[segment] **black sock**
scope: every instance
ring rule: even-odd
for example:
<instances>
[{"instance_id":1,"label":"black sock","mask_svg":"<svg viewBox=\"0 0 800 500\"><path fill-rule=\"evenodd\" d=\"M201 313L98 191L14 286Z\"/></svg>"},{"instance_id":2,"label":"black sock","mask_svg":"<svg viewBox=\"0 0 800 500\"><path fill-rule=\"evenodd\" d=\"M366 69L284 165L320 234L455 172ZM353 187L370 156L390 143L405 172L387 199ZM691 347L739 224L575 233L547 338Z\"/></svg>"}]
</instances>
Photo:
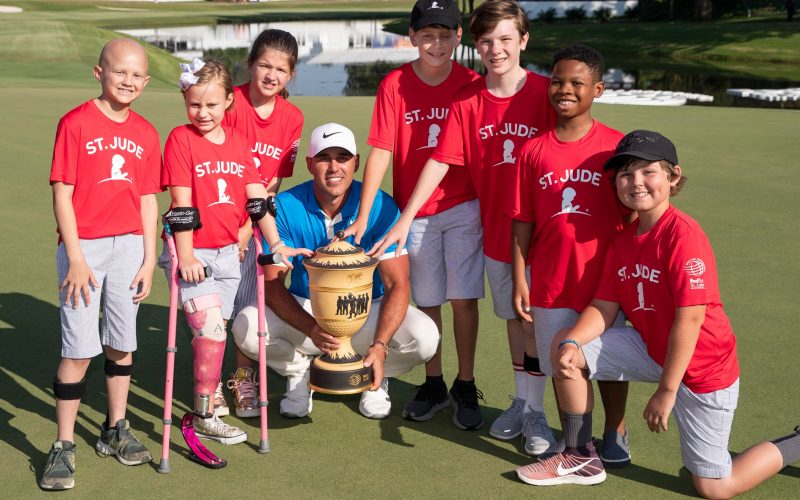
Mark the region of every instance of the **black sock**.
<instances>
[{"instance_id":1,"label":"black sock","mask_svg":"<svg viewBox=\"0 0 800 500\"><path fill-rule=\"evenodd\" d=\"M533 373L541 373L539 358L537 357L531 357L526 353L524 353L523 367L526 372Z\"/></svg>"},{"instance_id":2,"label":"black sock","mask_svg":"<svg viewBox=\"0 0 800 500\"><path fill-rule=\"evenodd\" d=\"M788 435L771 441L779 450L783 459L783 465L784 467L797 461L800 460L800 431L796 430L793 433Z\"/></svg>"},{"instance_id":3,"label":"black sock","mask_svg":"<svg viewBox=\"0 0 800 500\"><path fill-rule=\"evenodd\" d=\"M592 434L592 412L584 414L577 414L565 413L562 419L565 444L566 448L576 448L585 446L591 440Z\"/></svg>"}]
</instances>

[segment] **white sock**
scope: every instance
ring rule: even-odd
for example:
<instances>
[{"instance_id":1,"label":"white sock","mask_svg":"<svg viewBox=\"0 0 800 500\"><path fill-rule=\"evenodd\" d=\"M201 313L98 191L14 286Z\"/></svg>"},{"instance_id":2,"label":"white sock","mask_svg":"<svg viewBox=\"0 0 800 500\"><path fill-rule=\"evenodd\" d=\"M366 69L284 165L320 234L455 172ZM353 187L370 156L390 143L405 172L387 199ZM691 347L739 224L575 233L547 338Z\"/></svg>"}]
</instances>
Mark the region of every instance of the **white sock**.
<instances>
[{"instance_id":1,"label":"white sock","mask_svg":"<svg viewBox=\"0 0 800 500\"><path fill-rule=\"evenodd\" d=\"M524 411L526 413L532 410L539 411L544 411L543 400L547 382L547 378L543 373L537 372L526 372L526 403Z\"/></svg>"},{"instance_id":2,"label":"white sock","mask_svg":"<svg viewBox=\"0 0 800 500\"><path fill-rule=\"evenodd\" d=\"M515 391L515 397L521 399L525 400L527 393L527 374L524 370L521 364L512 363L514 369Z\"/></svg>"}]
</instances>

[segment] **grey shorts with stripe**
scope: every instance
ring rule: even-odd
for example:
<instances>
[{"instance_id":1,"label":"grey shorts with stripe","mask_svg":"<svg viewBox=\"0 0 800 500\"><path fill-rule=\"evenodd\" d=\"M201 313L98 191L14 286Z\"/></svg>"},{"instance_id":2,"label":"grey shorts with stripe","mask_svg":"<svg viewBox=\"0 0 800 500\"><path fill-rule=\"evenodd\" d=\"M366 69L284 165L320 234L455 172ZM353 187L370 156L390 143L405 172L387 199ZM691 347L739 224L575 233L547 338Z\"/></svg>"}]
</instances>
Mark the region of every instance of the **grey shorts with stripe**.
<instances>
[{"instance_id":1,"label":"grey shorts with stripe","mask_svg":"<svg viewBox=\"0 0 800 500\"><path fill-rule=\"evenodd\" d=\"M455 206L438 214L414 219L410 227L406 246L409 256L412 293L415 303L422 307L438 306L451 299L476 299L484 297L483 260L483 236L478 201L472 200Z\"/></svg>"},{"instance_id":2,"label":"grey shorts with stripe","mask_svg":"<svg viewBox=\"0 0 800 500\"><path fill-rule=\"evenodd\" d=\"M550 356L553 339L561 329L574 327L580 314L578 311L570 308L552 308L532 307L531 312L533 316L536 345L538 353L540 366L541 371L548 376L552 376L553 372ZM626 319L624 314L620 311L614 323L613 327L624 327L626 324Z\"/></svg>"},{"instance_id":3,"label":"grey shorts with stripe","mask_svg":"<svg viewBox=\"0 0 800 500\"><path fill-rule=\"evenodd\" d=\"M255 304L257 300L256 261L256 255L255 244L252 237L248 244L244 259L240 264L240 272L241 278L234 302L233 314L232 317L236 317L243 308L249 305Z\"/></svg>"},{"instance_id":4,"label":"grey shorts with stripe","mask_svg":"<svg viewBox=\"0 0 800 500\"><path fill-rule=\"evenodd\" d=\"M726 388L703 394L694 393L682 383L679 388L673 412L679 430L682 462L692 474L705 478L723 478L731 475L732 463L728 448L729 438L739 393L739 379ZM629 327L609 329L596 339L581 348L589 368L590 378L598 380L637 381L658 383L663 369L648 354L645 345L637 331Z\"/></svg>"},{"instance_id":5,"label":"grey shorts with stripe","mask_svg":"<svg viewBox=\"0 0 800 500\"><path fill-rule=\"evenodd\" d=\"M513 306L513 289L512 268L511 264L495 260L484 255L486 272L492 295L494 314L501 319L510 320L519 318ZM530 266L526 266L526 278L529 287L530 285Z\"/></svg>"},{"instance_id":6,"label":"grey shorts with stripe","mask_svg":"<svg viewBox=\"0 0 800 500\"><path fill-rule=\"evenodd\" d=\"M133 352L137 349L136 332L136 320L138 305L133 302L133 297L139 290L129 288L143 262L143 239L141 235L126 234L119 236L79 240L84 257L99 284L98 288L90 287L90 302L88 306L81 297L77 309L66 303L66 289L60 293L60 307L62 342L61 356L65 358L82 359L94 357L103 351L103 345L122 352ZM58 283L62 283L70 268L64 244L58 246L56 259ZM102 320L99 320L101 303L103 310Z\"/></svg>"},{"instance_id":7,"label":"grey shorts with stripe","mask_svg":"<svg viewBox=\"0 0 800 500\"><path fill-rule=\"evenodd\" d=\"M180 299L181 304L196 297L218 293L221 297L223 318L227 320L232 317L234 302L240 279L238 252L238 245L234 243L218 249L194 248L194 256L211 269L211 275L199 283L187 283L179 277ZM170 276L171 264L166 242L157 264L165 271L168 284L170 283Z\"/></svg>"}]
</instances>

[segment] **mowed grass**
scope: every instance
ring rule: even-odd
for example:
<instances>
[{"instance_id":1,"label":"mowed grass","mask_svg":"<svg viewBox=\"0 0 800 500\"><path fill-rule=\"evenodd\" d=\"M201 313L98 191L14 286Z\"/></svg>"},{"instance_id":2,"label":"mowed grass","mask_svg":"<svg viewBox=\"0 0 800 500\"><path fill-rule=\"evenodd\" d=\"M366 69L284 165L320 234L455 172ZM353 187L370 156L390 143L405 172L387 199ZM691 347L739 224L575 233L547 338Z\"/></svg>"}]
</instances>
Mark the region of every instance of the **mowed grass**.
<instances>
[{"instance_id":1,"label":"mowed grass","mask_svg":"<svg viewBox=\"0 0 800 500\"><path fill-rule=\"evenodd\" d=\"M132 468L96 456L92 449L106 409L101 359L92 362L88 390L77 423L78 465L75 495L86 497L128 496L185 495L248 496L256 492L280 497L357 498L378 496L390 498L550 498L584 494L618 498L669 497L694 494L681 462L674 419L667 434L649 434L640 415L655 387L634 383L627 406L635 464L612 474L604 484L590 490L573 487L537 490L518 481L512 469L531 460L522 453L520 441L500 442L488 436L488 424L507 406L513 383L503 323L493 316L489 297L482 301L476 380L485 397L486 428L476 432L458 431L451 423L449 410L427 423L411 423L400 418L401 407L424 377L421 367L389 384L394 404L391 418L375 422L358 415L357 397L316 396L312 417L295 421L281 418L276 410L285 386L281 377L270 375L270 455L257 454L258 421L226 417L249 432L249 444L229 447L209 445L229 461L228 468L212 472L185 459L186 447L174 426L171 475L157 475L155 465ZM619 129L647 128L660 130L675 141L689 183L675 202L702 223L717 254L722 296L739 341L743 386L729 449L738 453L754 442L783 435L800 423L800 390L795 382L798 279L800 268L796 254L800 187L796 159L799 112L698 107L658 108L597 105L596 117ZM3 143L0 207L4 257L0 266L0 430L0 459L8 498L40 496L37 486L55 432L52 381L60 350L55 268L56 239L48 178L55 125L63 113L97 93L87 69L86 75L71 88L55 83L37 88L7 85L0 93L0 133ZM168 299L163 275L156 271L154 291L139 313L139 347L128 415L138 436L159 457ZM307 117L301 153L314 126L337 120L353 128L363 151L372 109L372 98L307 98L293 99ZM149 88L134 108L154 123L163 138L185 118L179 91ZM190 351L186 331L181 330L176 372L175 419L190 405L191 384ZM795 496L800 469L794 465L744 498L783 498ZM456 374L450 315L445 313L445 375L449 382ZM308 179L302 156L285 188ZM554 398L549 392L546 399L549 421L558 429ZM595 413L596 434L602 427L602 410Z\"/></svg>"}]
</instances>

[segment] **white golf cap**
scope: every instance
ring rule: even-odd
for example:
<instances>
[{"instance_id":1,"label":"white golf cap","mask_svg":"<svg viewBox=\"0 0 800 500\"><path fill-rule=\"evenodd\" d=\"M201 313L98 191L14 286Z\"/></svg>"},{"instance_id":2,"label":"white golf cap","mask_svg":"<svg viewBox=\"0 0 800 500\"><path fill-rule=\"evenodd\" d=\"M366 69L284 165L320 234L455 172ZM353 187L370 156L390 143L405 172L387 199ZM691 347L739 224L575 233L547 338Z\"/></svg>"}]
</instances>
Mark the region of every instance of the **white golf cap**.
<instances>
[{"instance_id":1,"label":"white golf cap","mask_svg":"<svg viewBox=\"0 0 800 500\"><path fill-rule=\"evenodd\" d=\"M323 150L332 147L339 147L344 149L354 155L357 154L356 144L354 136L351 130L344 126L336 123L328 123L315 128L310 137L308 152L308 157L313 157Z\"/></svg>"}]
</instances>

